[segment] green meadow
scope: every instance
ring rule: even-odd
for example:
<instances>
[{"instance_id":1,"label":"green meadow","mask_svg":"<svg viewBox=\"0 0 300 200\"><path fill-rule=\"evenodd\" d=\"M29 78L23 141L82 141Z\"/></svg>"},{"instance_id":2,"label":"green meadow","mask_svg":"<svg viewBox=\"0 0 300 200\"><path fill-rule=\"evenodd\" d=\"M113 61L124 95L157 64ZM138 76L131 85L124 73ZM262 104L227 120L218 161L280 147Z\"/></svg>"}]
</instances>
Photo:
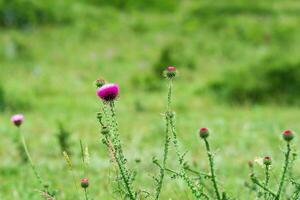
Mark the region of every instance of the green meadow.
<instances>
[{"instance_id":1,"label":"green meadow","mask_svg":"<svg viewBox=\"0 0 300 200\"><path fill-rule=\"evenodd\" d=\"M163 115L166 109L167 97L167 82L161 74L167 65L177 66L179 73L174 82L174 105L181 150L188 151L186 158L193 168L208 172L209 168L204 145L197 134L200 127L208 127L212 130L209 139L215 155L216 172L223 189L237 199L248 200L257 198L244 186L249 179L248 161L267 155L273 158L271 185L276 185L284 158L282 151L284 144L280 135L283 130L290 129L300 133L299 91L300 83L300 61L298 53L300 49L300 2L293 0L281 1L277 0L255 1L238 0L232 1L198 1L194 0L162 1L129 1L125 4L120 1L48 1L40 2L32 0L0 0L0 175L0 200L31 200L40 199L38 183L28 164L22 164L15 141L17 130L10 121L11 114L24 113L25 119L21 128L26 138L32 158L43 179L49 183L50 187L58 190L57 199L84 199L83 190L75 187L58 142L59 124L70 133L68 141L78 183L83 176L80 145L80 140L89 147L90 159L88 174L90 180L89 195L94 200L122 199L118 192L115 177L116 168L111 165L105 145L101 141L100 127L96 118L101 102L96 93L95 79L102 77L109 82L120 84L120 93L116 106L122 142L129 166L137 172L135 186L144 191L152 191L154 184L153 176L158 174L159 170L152 162L152 157L162 158L165 122ZM172 179L170 173L166 177L161 199L194 199L191 193L181 179ZM268 79L261 75L272 70L274 65L279 74L277 79ZM168 166L174 170L178 167L177 159L169 159ZM256 163L255 168L261 176L264 170ZM300 145L297 133L293 146ZM300 168L294 167L296 177L300 175ZM174 150L171 146L171 156L175 157Z\"/></svg>"}]
</instances>

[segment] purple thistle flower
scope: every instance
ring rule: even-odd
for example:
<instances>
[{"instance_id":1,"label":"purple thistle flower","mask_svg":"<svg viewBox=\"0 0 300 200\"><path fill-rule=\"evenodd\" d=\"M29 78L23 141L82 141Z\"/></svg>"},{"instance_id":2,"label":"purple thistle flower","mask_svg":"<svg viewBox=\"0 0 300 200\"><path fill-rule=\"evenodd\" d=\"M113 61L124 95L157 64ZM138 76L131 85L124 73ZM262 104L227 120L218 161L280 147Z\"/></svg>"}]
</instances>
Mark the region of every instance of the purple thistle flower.
<instances>
[{"instance_id":1,"label":"purple thistle flower","mask_svg":"<svg viewBox=\"0 0 300 200\"><path fill-rule=\"evenodd\" d=\"M11 121L18 127L21 125L24 120L24 116L21 114L16 114L11 117Z\"/></svg>"},{"instance_id":2,"label":"purple thistle flower","mask_svg":"<svg viewBox=\"0 0 300 200\"><path fill-rule=\"evenodd\" d=\"M115 100L118 96L119 92L119 86L117 84L109 83L111 84L106 84L101 87L97 90L97 94L102 100L107 101L111 101Z\"/></svg>"}]
</instances>

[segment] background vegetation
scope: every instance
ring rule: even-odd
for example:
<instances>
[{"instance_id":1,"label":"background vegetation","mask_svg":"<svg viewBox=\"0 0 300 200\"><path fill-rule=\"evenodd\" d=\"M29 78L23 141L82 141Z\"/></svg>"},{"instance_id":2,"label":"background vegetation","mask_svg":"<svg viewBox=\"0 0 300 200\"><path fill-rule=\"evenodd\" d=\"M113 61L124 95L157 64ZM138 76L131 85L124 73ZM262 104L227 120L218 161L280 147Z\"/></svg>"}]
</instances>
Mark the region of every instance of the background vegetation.
<instances>
[{"instance_id":1,"label":"background vegetation","mask_svg":"<svg viewBox=\"0 0 300 200\"><path fill-rule=\"evenodd\" d=\"M111 82L120 83L121 93L117 106L125 152L132 166L140 172L137 176L138 183L142 183L145 190L153 185L152 175L159 172L148 159L162 153L164 123L161 114L165 108L166 85L161 76L162 70L168 65L175 65L181 73L175 84L175 103L180 138L184 149L189 150L188 158L195 168L208 169L203 145L197 138L197 127L207 126L212 129L211 144L217 149L216 162L217 172L226 189L239 199L251 199L243 185L248 178L247 161L257 156L271 155L275 163L272 170L274 174L281 169L280 132L287 127L299 132L300 61L298 56L300 37L300 2L296 0L267 0L263 1L253 0L214 1L204 0L150 0L146 1L98 0L75 1L31 0L0 0L0 177L1 181L0 199L13 199L32 200L40 198L36 190L38 186L28 166L22 165L13 141L16 131L9 120L12 113L24 113L26 119L23 127L32 155L42 174L59 192L60 199L74 199L83 192L73 190L72 179L68 174L61 152L61 143L67 145L75 162L79 179L81 175L79 138L90 146L91 160L89 177L91 181L90 195L98 199L119 199L115 192L113 174L104 146L101 142L96 115L100 102L95 93L94 80L101 76ZM180 180L169 180L161 199L193 199ZM294 142L299 145L299 139Z\"/></svg>"}]
</instances>

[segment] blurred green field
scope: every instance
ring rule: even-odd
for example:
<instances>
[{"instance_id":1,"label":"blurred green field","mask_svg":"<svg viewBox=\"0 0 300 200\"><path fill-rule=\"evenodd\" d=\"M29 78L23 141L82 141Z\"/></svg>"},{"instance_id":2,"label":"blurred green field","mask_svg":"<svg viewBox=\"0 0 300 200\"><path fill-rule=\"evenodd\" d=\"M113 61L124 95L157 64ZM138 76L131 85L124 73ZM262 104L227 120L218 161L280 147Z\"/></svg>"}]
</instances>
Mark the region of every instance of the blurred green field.
<instances>
[{"instance_id":1,"label":"blurred green field","mask_svg":"<svg viewBox=\"0 0 300 200\"><path fill-rule=\"evenodd\" d=\"M39 187L29 166L21 165L15 145L12 139L16 131L9 119L13 113L22 113L26 116L23 128L33 159L44 178L55 188L59 189L58 199L83 199L83 191L74 191L72 178L68 171L61 153L56 136L58 132L58 122L62 122L65 128L71 132L71 150L79 181L82 175L81 167L79 138L89 145L91 160L89 175L91 182L89 193L93 199L120 199L114 188L114 168L111 167L105 147L102 143L96 118L96 113L99 109L99 100L95 93L94 81L100 77L120 85L121 92L117 107L121 135L130 166L138 171L136 185L145 190L152 190L154 183L152 176L159 172L151 161L152 156L161 157L164 134L164 123L162 114L166 106L166 83L160 75L166 65L175 65L181 73L175 83L174 104L177 115L178 131L182 149L189 151L187 158L195 169L208 170L207 160L203 143L197 138L197 128L205 126L212 129L211 142L216 152L216 162L217 172L225 190L238 199L255 199L243 185L248 179L247 161L256 157L268 155L273 156L274 166L272 173L276 176L281 169L282 154L281 147L280 132L286 128L300 132L298 104L281 104L276 101L277 96L271 96L266 102L236 103L229 103L207 90L207 85L225 75L231 80L240 80L225 71L247 69L248 77L256 77L258 69L251 66L267 67L260 64L272 59L272 63L279 61L284 69L286 63L300 63L298 55L300 38L300 2L295 0L281 1L277 0L259 1L197 1L190 0L165 3L138 4L134 1L124 5L117 1L111 5L102 1L66 1L60 4L47 1L43 4L36 1L10 1L20 3L21 8L15 9L15 15L7 21L7 6L9 1L1 0L0 5L1 22L0 31L0 177L1 182L0 199L33 200L41 198L36 190ZM191 194L181 181L168 178L161 199L193 199ZM170 168L176 168L177 160L170 160ZM28 6L30 14L22 13L24 4ZM247 84L246 80L236 83L240 85ZM295 146L299 145L299 140L295 139ZM296 99L300 96L293 90ZM300 175L300 169L295 169Z\"/></svg>"}]
</instances>

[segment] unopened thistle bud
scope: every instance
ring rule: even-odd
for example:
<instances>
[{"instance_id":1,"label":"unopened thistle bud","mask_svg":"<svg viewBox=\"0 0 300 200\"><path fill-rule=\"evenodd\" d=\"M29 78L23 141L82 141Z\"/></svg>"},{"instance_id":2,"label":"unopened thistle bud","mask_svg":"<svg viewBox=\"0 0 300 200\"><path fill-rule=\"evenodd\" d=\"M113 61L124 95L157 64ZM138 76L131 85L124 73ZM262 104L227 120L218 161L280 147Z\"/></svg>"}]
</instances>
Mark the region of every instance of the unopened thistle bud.
<instances>
[{"instance_id":1,"label":"unopened thistle bud","mask_svg":"<svg viewBox=\"0 0 300 200\"><path fill-rule=\"evenodd\" d=\"M199 136L203 139L207 138L209 135L209 129L207 128L200 128L199 131Z\"/></svg>"},{"instance_id":2,"label":"unopened thistle bud","mask_svg":"<svg viewBox=\"0 0 300 200\"><path fill-rule=\"evenodd\" d=\"M165 76L166 77L170 79L175 77L177 73L177 71L176 67L172 66L168 66L165 70L164 72Z\"/></svg>"},{"instance_id":3,"label":"unopened thistle bud","mask_svg":"<svg viewBox=\"0 0 300 200\"><path fill-rule=\"evenodd\" d=\"M267 156L265 156L263 160L263 164L267 166L271 165L272 163L271 157Z\"/></svg>"},{"instance_id":4,"label":"unopened thistle bud","mask_svg":"<svg viewBox=\"0 0 300 200\"><path fill-rule=\"evenodd\" d=\"M102 78L100 78L96 80L95 83L97 88L98 88L102 87L105 83L105 80Z\"/></svg>"},{"instance_id":5,"label":"unopened thistle bud","mask_svg":"<svg viewBox=\"0 0 300 200\"><path fill-rule=\"evenodd\" d=\"M89 179L88 178L85 178L81 179L81 187L85 189L88 188L89 184Z\"/></svg>"},{"instance_id":6,"label":"unopened thistle bud","mask_svg":"<svg viewBox=\"0 0 300 200\"><path fill-rule=\"evenodd\" d=\"M288 142L289 142L294 138L294 134L293 131L289 130L285 130L282 135L284 140Z\"/></svg>"}]
</instances>

